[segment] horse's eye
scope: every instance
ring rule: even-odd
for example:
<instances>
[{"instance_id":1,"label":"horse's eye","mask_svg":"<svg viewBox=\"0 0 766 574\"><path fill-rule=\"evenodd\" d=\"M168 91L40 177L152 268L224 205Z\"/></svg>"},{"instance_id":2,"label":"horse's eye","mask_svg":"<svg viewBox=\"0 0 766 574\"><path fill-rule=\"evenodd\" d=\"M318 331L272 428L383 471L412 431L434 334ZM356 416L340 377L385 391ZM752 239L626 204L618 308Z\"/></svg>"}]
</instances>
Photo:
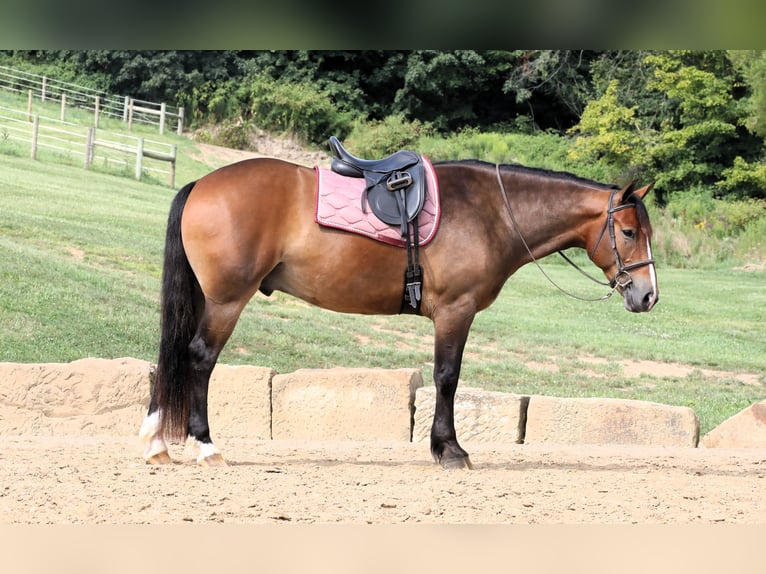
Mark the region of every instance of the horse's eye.
<instances>
[{"instance_id":1,"label":"horse's eye","mask_svg":"<svg viewBox=\"0 0 766 574\"><path fill-rule=\"evenodd\" d=\"M627 239L631 240L635 238L635 231L632 229L623 229L622 232L623 236Z\"/></svg>"}]
</instances>

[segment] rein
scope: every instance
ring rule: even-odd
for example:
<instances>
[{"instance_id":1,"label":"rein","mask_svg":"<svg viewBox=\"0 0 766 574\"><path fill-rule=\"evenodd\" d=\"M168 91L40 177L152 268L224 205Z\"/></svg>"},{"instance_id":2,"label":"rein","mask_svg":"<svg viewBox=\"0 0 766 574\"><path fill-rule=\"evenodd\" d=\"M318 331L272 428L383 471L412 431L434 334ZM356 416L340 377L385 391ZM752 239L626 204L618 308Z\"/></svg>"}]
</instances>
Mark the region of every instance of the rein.
<instances>
[{"instance_id":1,"label":"rein","mask_svg":"<svg viewBox=\"0 0 766 574\"><path fill-rule=\"evenodd\" d=\"M608 228L612 249L615 255L618 266L618 271L612 280L608 282L597 279L584 270L562 252L558 251L560 256L587 278L596 283L610 288L609 292L601 297L591 298L583 297L566 290L557 284L544 270L532 253L521 231L507 196L500 172L500 165L496 163L496 175L502 195L513 225L530 257L545 278L555 287L564 294L575 299L588 302L596 302L609 299L617 289L627 287L632 281L629 271L642 266L653 264L655 260L651 259L628 265L624 265L616 246L613 215L617 211L636 206L628 204L613 207L613 198L617 190L613 190L610 195L608 212L597 240L590 254L591 259Z\"/></svg>"}]
</instances>

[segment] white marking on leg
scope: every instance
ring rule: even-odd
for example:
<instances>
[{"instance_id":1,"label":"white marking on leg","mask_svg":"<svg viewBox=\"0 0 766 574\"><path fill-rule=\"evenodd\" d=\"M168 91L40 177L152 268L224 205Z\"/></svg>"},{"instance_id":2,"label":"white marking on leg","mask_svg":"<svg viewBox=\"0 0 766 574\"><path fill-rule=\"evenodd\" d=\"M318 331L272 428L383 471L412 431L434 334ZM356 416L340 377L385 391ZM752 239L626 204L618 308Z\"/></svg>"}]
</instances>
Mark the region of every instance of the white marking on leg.
<instances>
[{"instance_id":1,"label":"white marking on leg","mask_svg":"<svg viewBox=\"0 0 766 574\"><path fill-rule=\"evenodd\" d=\"M199 449L199 453L197 456L197 463L211 456L221 453L212 442L200 442L195 439L194 441Z\"/></svg>"},{"instance_id":2,"label":"white marking on leg","mask_svg":"<svg viewBox=\"0 0 766 574\"><path fill-rule=\"evenodd\" d=\"M163 438L159 434L160 427L159 422L160 416L159 409L145 418L141 426L139 433L139 438L146 446L144 453L144 457L147 461L154 456L163 452L167 452L168 448Z\"/></svg>"},{"instance_id":3,"label":"white marking on leg","mask_svg":"<svg viewBox=\"0 0 766 574\"><path fill-rule=\"evenodd\" d=\"M193 449L198 450L198 454L196 458L197 464L209 457L220 454L220 450L212 443L204 443L189 435L186 442L190 442Z\"/></svg>"}]
</instances>

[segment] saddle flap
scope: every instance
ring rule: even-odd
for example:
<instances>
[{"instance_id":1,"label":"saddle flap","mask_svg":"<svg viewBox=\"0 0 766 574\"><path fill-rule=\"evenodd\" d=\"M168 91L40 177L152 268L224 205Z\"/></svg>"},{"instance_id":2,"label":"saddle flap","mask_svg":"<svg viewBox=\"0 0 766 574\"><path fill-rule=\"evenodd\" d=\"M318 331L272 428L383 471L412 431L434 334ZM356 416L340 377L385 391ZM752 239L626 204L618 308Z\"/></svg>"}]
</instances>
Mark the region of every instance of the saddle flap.
<instances>
[{"instance_id":1,"label":"saddle flap","mask_svg":"<svg viewBox=\"0 0 766 574\"><path fill-rule=\"evenodd\" d=\"M400 225L404 222L410 222L419 214L423 207L425 200L425 181L423 163L419 162L408 168L406 173L412 181L411 185L393 191L389 190L388 183L390 179L406 179L401 172L394 172L393 174L382 177L376 174L366 174L367 189L365 194L367 203L375 215L384 222L390 225Z\"/></svg>"}]
</instances>

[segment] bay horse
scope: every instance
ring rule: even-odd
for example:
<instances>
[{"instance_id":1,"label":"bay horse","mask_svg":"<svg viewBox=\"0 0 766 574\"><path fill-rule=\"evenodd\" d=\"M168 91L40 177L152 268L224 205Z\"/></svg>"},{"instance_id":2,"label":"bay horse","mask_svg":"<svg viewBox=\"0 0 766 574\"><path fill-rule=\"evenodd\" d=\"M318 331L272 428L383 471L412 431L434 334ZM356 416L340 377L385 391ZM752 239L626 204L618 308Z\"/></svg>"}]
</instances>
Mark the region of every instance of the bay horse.
<instances>
[{"instance_id":1,"label":"bay horse","mask_svg":"<svg viewBox=\"0 0 766 574\"><path fill-rule=\"evenodd\" d=\"M168 219L161 294L161 334L156 375L148 411L140 431L146 461L156 465L170 462L166 440L194 439L199 449L198 464L225 465L224 459L211 440L207 409L209 377L246 304L258 290L269 296L276 289L323 308L344 313L393 315L402 311L404 261L401 248L315 223L316 170L277 159L259 157L222 167L180 189L172 202ZM429 445L433 458L445 468L471 468L470 456L458 443L454 421L454 400L464 348L474 316L493 302L508 278L523 265L556 252L573 247L585 249L591 261L602 270L612 288L623 296L625 308L633 313L651 311L659 296L655 265L651 252L652 229L643 199L653 184L641 188L606 185L570 174L512 165L495 165L475 159L433 163L440 189L441 221L433 240L419 250L423 270L422 303L416 313L434 322L434 380L437 396Z\"/></svg>"}]
</instances>

